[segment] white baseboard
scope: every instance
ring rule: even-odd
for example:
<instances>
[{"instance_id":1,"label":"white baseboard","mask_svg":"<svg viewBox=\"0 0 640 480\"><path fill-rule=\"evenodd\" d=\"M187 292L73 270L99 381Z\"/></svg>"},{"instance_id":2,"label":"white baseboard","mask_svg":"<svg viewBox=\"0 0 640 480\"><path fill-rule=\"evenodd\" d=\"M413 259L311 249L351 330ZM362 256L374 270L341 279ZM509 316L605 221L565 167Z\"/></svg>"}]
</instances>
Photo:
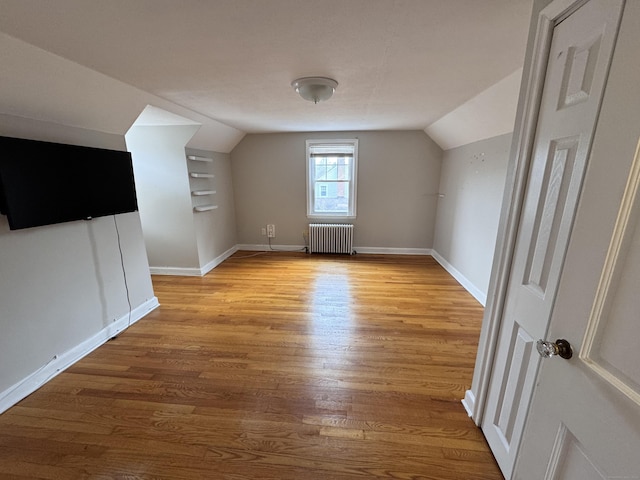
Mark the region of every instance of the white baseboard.
<instances>
[{"instance_id":1,"label":"white baseboard","mask_svg":"<svg viewBox=\"0 0 640 480\"><path fill-rule=\"evenodd\" d=\"M0 414L8 409L35 391L51 379L121 332L159 306L158 300L155 296L131 311L131 315L127 314L109 325L88 339L69 350L59 355L55 355L48 363L17 383L0 393Z\"/></svg>"},{"instance_id":2,"label":"white baseboard","mask_svg":"<svg viewBox=\"0 0 640 480\"><path fill-rule=\"evenodd\" d=\"M433 250L432 255L437 262L448 272L484 307L486 304L487 295L479 289L451 264L440 255L437 251Z\"/></svg>"},{"instance_id":3,"label":"white baseboard","mask_svg":"<svg viewBox=\"0 0 640 480\"><path fill-rule=\"evenodd\" d=\"M432 250L425 248L397 248L375 247L364 247L354 247L354 249L357 253L368 254L378 254L401 255L422 255L427 256L431 255Z\"/></svg>"},{"instance_id":4,"label":"white baseboard","mask_svg":"<svg viewBox=\"0 0 640 480\"><path fill-rule=\"evenodd\" d=\"M354 247L354 252L366 254L385 254L408 255L431 255L431 249L421 248L396 248L374 247ZM237 244L237 250L256 251L304 251L305 247L304 245L275 245L245 244Z\"/></svg>"},{"instance_id":5,"label":"white baseboard","mask_svg":"<svg viewBox=\"0 0 640 480\"><path fill-rule=\"evenodd\" d=\"M200 268L166 267L150 267L149 270L152 275L164 275L187 276L202 276Z\"/></svg>"},{"instance_id":6,"label":"white baseboard","mask_svg":"<svg viewBox=\"0 0 640 480\"><path fill-rule=\"evenodd\" d=\"M187 276L203 276L220 264L238 250L238 246L234 246L205 265L201 268L191 267L150 267L149 270L152 275L164 275Z\"/></svg>"},{"instance_id":7,"label":"white baseboard","mask_svg":"<svg viewBox=\"0 0 640 480\"><path fill-rule=\"evenodd\" d=\"M150 267L150 274L155 275L198 276L203 276L238 251L281 252L305 252L305 245L280 245L258 244L238 244L233 247L200 269L196 268L164 267ZM426 248L395 248L373 247L354 247L354 252L366 254L384 254L407 255L431 255L433 250Z\"/></svg>"},{"instance_id":8,"label":"white baseboard","mask_svg":"<svg viewBox=\"0 0 640 480\"><path fill-rule=\"evenodd\" d=\"M462 403L468 415L468 416L473 418L473 414L475 406L475 395L471 390L467 390L464 398L462 401Z\"/></svg>"},{"instance_id":9,"label":"white baseboard","mask_svg":"<svg viewBox=\"0 0 640 480\"><path fill-rule=\"evenodd\" d=\"M237 251L239 250L252 251L263 251L267 252L269 251L294 252L305 252L305 245L279 245L257 244L238 244L236 247Z\"/></svg>"},{"instance_id":10,"label":"white baseboard","mask_svg":"<svg viewBox=\"0 0 640 480\"><path fill-rule=\"evenodd\" d=\"M213 260L201 268L201 276L203 276L210 271L223 262L237 251L239 247L234 246L222 254L217 257Z\"/></svg>"}]
</instances>

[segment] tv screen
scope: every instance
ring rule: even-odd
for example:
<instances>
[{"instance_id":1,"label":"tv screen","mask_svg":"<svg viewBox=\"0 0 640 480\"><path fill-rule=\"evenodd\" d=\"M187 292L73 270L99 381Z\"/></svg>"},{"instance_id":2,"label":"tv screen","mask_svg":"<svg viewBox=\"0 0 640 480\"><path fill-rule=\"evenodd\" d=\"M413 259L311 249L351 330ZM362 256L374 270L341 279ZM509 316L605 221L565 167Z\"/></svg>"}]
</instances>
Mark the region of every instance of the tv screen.
<instances>
[{"instance_id":1,"label":"tv screen","mask_svg":"<svg viewBox=\"0 0 640 480\"><path fill-rule=\"evenodd\" d=\"M7 215L10 229L14 230L130 212L138 210L131 154L127 152L5 137L0 137L0 213Z\"/></svg>"}]
</instances>

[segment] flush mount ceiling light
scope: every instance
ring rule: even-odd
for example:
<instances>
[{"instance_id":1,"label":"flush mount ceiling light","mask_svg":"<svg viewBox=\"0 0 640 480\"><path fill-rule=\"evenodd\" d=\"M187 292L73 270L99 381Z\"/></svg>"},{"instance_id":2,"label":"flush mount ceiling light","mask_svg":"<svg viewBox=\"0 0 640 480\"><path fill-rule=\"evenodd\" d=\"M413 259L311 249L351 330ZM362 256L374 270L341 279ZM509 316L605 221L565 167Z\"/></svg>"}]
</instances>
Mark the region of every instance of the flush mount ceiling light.
<instances>
[{"instance_id":1,"label":"flush mount ceiling light","mask_svg":"<svg viewBox=\"0 0 640 480\"><path fill-rule=\"evenodd\" d=\"M332 79L324 77L305 77L294 80L291 85L303 99L316 103L327 100L332 96L338 84L338 82Z\"/></svg>"}]
</instances>

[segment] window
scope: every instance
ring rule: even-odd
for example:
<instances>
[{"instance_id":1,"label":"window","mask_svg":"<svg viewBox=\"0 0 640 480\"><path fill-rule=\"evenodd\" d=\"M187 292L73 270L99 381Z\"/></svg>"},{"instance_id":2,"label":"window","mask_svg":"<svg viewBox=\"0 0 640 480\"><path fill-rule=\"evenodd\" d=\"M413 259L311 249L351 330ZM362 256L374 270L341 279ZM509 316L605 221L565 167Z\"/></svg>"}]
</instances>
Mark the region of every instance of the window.
<instances>
[{"instance_id":1,"label":"window","mask_svg":"<svg viewBox=\"0 0 640 480\"><path fill-rule=\"evenodd\" d=\"M356 185L358 140L353 138L348 140L307 140L307 216L315 218L352 218L356 216Z\"/></svg>"}]
</instances>

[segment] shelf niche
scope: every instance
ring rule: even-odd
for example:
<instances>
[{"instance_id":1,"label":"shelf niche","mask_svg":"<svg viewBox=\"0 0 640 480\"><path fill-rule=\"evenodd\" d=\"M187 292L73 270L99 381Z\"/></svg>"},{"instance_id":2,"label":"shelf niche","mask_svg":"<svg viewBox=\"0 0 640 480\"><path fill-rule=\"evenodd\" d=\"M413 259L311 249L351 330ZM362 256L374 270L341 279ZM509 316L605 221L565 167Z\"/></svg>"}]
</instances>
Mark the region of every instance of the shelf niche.
<instances>
[{"instance_id":1,"label":"shelf niche","mask_svg":"<svg viewBox=\"0 0 640 480\"><path fill-rule=\"evenodd\" d=\"M217 209L219 207L212 203L214 201L212 197L206 198L208 196L216 194L211 181L215 176L214 174L200 171L189 171L189 177L192 179L199 179L191 182L191 195L195 198L202 197L208 203L199 205L193 205L192 207L194 212L205 212ZM191 161L211 163L213 162L213 158L195 155L187 155L186 158ZM201 164L201 168L205 170L209 170L209 167L205 168ZM198 203L195 199L193 203Z\"/></svg>"}]
</instances>

